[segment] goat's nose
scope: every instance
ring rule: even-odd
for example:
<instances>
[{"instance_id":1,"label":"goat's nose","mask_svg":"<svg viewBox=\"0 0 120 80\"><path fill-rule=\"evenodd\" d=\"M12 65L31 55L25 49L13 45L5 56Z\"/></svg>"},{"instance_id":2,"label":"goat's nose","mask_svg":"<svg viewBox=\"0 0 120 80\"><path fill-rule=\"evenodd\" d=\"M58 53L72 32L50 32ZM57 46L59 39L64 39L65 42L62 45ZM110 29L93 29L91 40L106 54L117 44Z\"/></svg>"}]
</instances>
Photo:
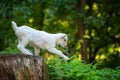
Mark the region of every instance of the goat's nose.
<instances>
[{"instance_id":1,"label":"goat's nose","mask_svg":"<svg viewBox=\"0 0 120 80\"><path fill-rule=\"evenodd\" d=\"M67 48L67 45L64 45L64 48Z\"/></svg>"}]
</instances>

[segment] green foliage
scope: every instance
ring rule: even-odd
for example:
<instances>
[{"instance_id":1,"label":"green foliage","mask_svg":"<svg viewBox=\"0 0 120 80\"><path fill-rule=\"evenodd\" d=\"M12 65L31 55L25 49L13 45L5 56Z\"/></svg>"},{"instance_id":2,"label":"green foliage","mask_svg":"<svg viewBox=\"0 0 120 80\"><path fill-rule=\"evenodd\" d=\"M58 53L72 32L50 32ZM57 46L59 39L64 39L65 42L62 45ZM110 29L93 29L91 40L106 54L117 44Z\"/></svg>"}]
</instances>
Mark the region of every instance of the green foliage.
<instances>
[{"instance_id":1,"label":"green foliage","mask_svg":"<svg viewBox=\"0 0 120 80\"><path fill-rule=\"evenodd\" d=\"M0 54L15 54L19 52L16 46L17 46L18 42L16 39L14 44L10 43L9 44L10 47L5 48L5 50L1 51L0 50Z\"/></svg>"},{"instance_id":2,"label":"green foliage","mask_svg":"<svg viewBox=\"0 0 120 80\"><path fill-rule=\"evenodd\" d=\"M60 59L56 58L57 59L52 59L48 60L48 62L47 63L50 76L50 79L53 80L119 80L120 78L120 73L119 68L115 69L106 68L102 69L100 69L100 70L96 68L96 65L86 64L85 64L78 60L73 60L69 62L66 62Z\"/></svg>"}]
</instances>

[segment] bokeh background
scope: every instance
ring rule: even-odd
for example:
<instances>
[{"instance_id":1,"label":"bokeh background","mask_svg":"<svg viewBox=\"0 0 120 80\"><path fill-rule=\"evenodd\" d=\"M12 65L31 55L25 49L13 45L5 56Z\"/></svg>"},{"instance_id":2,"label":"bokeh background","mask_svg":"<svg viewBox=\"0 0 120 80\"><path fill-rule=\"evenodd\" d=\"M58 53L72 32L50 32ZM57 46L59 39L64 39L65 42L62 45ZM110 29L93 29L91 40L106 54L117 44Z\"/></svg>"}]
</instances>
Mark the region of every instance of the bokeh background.
<instances>
[{"instance_id":1,"label":"bokeh background","mask_svg":"<svg viewBox=\"0 0 120 80\"><path fill-rule=\"evenodd\" d=\"M1 0L0 3L0 45L1 43L0 49L0 53L14 54L18 52L19 52L16 46L17 46L17 39L11 26L11 21L15 21L18 25L18 26L25 25L29 26L35 29L42 30L51 33L57 33L61 32L67 34L69 38L68 42L68 46L67 50L63 49L58 46L58 48L64 52L67 55L73 59L83 60L81 61L88 63L96 64L101 68L105 67L114 68L120 65L120 0ZM41 53L46 53L46 51L41 51ZM33 51L32 47L30 49Z\"/></svg>"}]
</instances>

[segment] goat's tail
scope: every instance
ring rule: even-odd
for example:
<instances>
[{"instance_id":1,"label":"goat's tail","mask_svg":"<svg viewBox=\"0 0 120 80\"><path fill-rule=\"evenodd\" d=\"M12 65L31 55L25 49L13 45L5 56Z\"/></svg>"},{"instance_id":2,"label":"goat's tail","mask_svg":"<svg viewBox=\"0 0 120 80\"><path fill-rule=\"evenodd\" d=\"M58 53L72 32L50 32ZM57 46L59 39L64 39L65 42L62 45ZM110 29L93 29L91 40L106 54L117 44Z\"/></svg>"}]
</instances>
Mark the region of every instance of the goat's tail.
<instances>
[{"instance_id":1,"label":"goat's tail","mask_svg":"<svg viewBox=\"0 0 120 80\"><path fill-rule=\"evenodd\" d=\"M18 28L16 22L12 21L11 24L12 22L12 27L15 32Z\"/></svg>"}]
</instances>

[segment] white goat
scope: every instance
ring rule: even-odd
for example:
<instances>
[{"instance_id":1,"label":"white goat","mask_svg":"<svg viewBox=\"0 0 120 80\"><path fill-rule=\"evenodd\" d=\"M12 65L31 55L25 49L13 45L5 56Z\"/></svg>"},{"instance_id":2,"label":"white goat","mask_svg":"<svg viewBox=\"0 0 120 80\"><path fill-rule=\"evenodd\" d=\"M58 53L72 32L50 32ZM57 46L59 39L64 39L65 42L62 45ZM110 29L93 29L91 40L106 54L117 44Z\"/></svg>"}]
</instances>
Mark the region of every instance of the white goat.
<instances>
[{"instance_id":1,"label":"white goat","mask_svg":"<svg viewBox=\"0 0 120 80\"><path fill-rule=\"evenodd\" d=\"M32 54L29 50L25 48L27 45L34 47L35 53L35 55L39 55L40 49L41 47L41 49L45 49L52 53L56 54L63 58L64 60L68 61L69 59L68 57L63 54L60 50L58 50L55 48L56 44L57 44L65 48L67 45L67 39L68 39L66 34L61 33L55 34L51 34L43 31L39 31L31 28L27 26L23 26L17 27L17 25L14 21L10 22L12 23L13 31L14 29L15 33L19 40L19 42L17 46L19 50L23 53L27 55L32 55Z\"/></svg>"}]
</instances>

